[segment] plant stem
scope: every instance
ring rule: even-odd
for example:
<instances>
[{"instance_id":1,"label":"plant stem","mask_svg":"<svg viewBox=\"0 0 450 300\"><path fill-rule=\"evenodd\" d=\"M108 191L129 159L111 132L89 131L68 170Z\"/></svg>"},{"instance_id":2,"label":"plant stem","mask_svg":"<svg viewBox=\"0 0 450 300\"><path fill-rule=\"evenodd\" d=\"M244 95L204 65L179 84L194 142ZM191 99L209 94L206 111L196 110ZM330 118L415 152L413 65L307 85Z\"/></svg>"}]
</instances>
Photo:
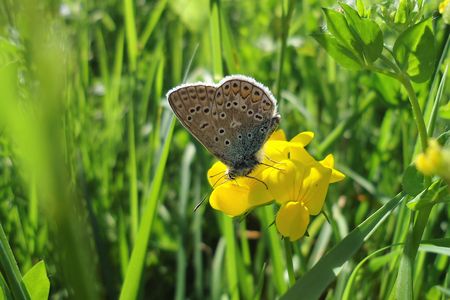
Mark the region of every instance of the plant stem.
<instances>
[{"instance_id":1,"label":"plant stem","mask_svg":"<svg viewBox=\"0 0 450 300\"><path fill-rule=\"evenodd\" d=\"M427 130L424 121L420 106L417 99L416 94L411 84L411 82L408 76L403 73L399 79L400 81L406 89L408 96L412 109L414 118L418 131L423 151L425 151L427 147L428 139Z\"/></svg>"},{"instance_id":2,"label":"plant stem","mask_svg":"<svg viewBox=\"0 0 450 300\"><path fill-rule=\"evenodd\" d=\"M292 247L291 243L288 238L284 238L285 257L286 261L287 271L288 269L289 283L290 287L294 285L295 283L295 275L293 267L292 252Z\"/></svg>"}]
</instances>

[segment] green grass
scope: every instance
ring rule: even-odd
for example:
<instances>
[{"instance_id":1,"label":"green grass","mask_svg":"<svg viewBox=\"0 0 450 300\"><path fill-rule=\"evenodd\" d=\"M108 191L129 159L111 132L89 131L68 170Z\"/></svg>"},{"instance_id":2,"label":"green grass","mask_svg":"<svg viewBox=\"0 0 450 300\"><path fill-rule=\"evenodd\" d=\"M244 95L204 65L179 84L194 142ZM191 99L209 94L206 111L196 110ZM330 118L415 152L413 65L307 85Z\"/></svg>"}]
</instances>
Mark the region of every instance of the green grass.
<instances>
[{"instance_id":1,"label":"green grass","mask_svg":"<svg viewBox=\"0 0 450 300\"><path fill-rule=\"evenodd\" d=\"M395 1L378 2L360 1L382 29L386 46L381 57L365 70L347 70L328 54L311 35L324 27L325 19L321 7L338 8L336 1L252 1L186 0L63 2L56 1L2 0L0 4L0 299L29 299L34 287L45 287L45 271L50 279L50 296L56 299L166 299L223 299L299 299L447 299L450 288L449 195L445 183L437 178L414 178L402 175L431 136L448 145L449 122L439 111L449 100L448 76L450 28L437 12L438 1L424 1L418 16L395 17ZM232 219L204 204L194 213L193 208L211 191L205 174L215 159L180 125L166 103L165 93L182 82L217 81L227 74L246 74L267 85L278 98L281 126L290 138L302 131L314 131L315 137L308 149L318 160L333 152L339 169L348 177L329 188L323 215L312 218L307 236L291 244L282 239L274 225L276 205L256 209L243 218ZM394 71L400 66L388 62L392 45L402 31L426 17L432 17L436 54L428 80L418 84ZM430 193L412 193L411 185L421 192L429 187ZM414 180L407 188L405 180Z\"/></svg>"}]
</instances>

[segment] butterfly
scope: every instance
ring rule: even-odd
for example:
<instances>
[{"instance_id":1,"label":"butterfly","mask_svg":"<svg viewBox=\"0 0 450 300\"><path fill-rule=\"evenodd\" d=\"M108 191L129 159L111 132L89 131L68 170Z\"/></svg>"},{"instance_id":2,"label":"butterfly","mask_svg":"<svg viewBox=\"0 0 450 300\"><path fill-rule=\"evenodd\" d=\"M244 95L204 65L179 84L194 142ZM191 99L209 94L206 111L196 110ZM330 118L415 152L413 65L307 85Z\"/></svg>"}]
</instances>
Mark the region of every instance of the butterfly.
<instances>
[{"instance_id":1,"label":"butterfly","mask_svg":"<svg viewBox=\"0 0 450 300\"><path fill-rule=\"evenodd\" d=\"M277 103L269 89L252 78L242 75L231 75L224 78L217 84L210 84L201 82L190 84L182 84L168 91L167 98L170 106L180 122L206 149L227 166L227 173L229 180L241 176L248 176L262 161L263 157L262 148L264 144L277 127L280 121L280 116L277 110Z\"/></svg>"}]
</instances>

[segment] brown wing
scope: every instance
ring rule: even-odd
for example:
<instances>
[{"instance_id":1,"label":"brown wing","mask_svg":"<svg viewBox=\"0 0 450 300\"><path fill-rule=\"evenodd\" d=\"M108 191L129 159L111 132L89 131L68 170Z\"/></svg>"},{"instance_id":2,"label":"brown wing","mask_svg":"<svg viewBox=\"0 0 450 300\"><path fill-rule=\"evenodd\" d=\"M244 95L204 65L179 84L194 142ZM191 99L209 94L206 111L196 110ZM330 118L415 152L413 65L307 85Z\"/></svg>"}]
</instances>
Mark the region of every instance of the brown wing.
<instances>
[{"instance_id":1,"label":"brown wing","mask_svg":"<svg viewBox=\"0 0 450 300\"><path fill-rule=\"evenodd\" d=\"M273 130L273 122L272 118L277 115L276 108L276 101L268 89L264 86L251 78L240 75L233 75L224 78L219 84L215 93L213 105L213 112L217 113L212 115L216 130L216 134L215 138L221 150L223 149L222 153L217 155L220 159L228 165L232 166L238 163L240 158L244 160L254 156L262 147L264 143Z\"/></svg>"},{"instance_id":2,"label":"brown wing","mask_svg":"<svg viewBox=\"0 0 450 300\"><path fill-rule=\"evenodd\" d=\"M214 111L214 98L216 90L215 86L209 85L202 83L197 84L188 84L182 85L171 90L167 94L167 99L173 111L183 126L187 128L196 139L203 145L214 155L218 157L219 151L217 148L217 143L214 138L214 134L216 131L215 122L212 115L218 113Z\"/></svg>"},{"instance_id":3,"label":"brown wing","mask_svg":"<svg viewBox=\"0 0 450 300\"><path fill-rule=\"evenodd\" d=\"M224 78L217 86L210 86L202 83L183 85L168 92L168 101L179 120L209 151L227 165L232 166L236 161L236 157L251 155L255 153L260 149L270 133L271 120L276 114L276 101L268 89L251 78L240 75L233 75Z\"/></svg>"}]
</instances>

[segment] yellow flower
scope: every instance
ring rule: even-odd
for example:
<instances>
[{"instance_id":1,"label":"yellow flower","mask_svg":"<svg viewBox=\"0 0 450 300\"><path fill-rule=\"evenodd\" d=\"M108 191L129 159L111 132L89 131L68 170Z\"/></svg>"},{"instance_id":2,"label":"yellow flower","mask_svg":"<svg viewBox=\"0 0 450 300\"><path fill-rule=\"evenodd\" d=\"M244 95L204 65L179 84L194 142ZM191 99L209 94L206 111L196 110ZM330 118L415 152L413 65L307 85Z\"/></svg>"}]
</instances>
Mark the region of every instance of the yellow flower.
<instances>
[{"instance_id":1,"label":"yellow flower","mask_svg":"<svg viewBox=\"0 0 450 300\"><path fill-rule=\"evenodd\" d=\"M415 162L417 169L424 174L428 176L434 175L438 175L445 179L448 183L450 180L450 150L446 149L443 149L437 141L430 138L428 147L425 152L418 155Z\"/></svg>"},{"instance_id":2,"label":"yellow flower","mask_svg":"<svg viewBox=\"0 0 450 300\"><path fill-rule=\"evenodd\" d=\"M265 157L262 164L257 167L249 176L254 178L239 177L234 180L227 179L225 174L226 166L219 162L215 163L208 172L208 178L211 185L214 189L210 197L210 203L212 207L231 216L241 215L255 207L269 203L274 200L281 205L275 223L279 232L293 241L303 236L309 223L310 215L316 215L320 213L326 196L329 184L343 179L345 175L334 169L334 156L328 155L323 161L317 161L303 148L311 142L314 136L313 132L302 132L288 142L283 131L279 130L274 133L265 145L263 150Z\"/></svg>"},{"instance_id":3,"label":"yellow flower","mask_svg":"<svg viewBox=\"0 0 450 300\"><path fill-rule=\"evenodd\" d=\"M450 0L444 0L446 1L442 1L439 5L439 13L443 14L446 8L450 3Z\"/></svg>"}]
</instances>

